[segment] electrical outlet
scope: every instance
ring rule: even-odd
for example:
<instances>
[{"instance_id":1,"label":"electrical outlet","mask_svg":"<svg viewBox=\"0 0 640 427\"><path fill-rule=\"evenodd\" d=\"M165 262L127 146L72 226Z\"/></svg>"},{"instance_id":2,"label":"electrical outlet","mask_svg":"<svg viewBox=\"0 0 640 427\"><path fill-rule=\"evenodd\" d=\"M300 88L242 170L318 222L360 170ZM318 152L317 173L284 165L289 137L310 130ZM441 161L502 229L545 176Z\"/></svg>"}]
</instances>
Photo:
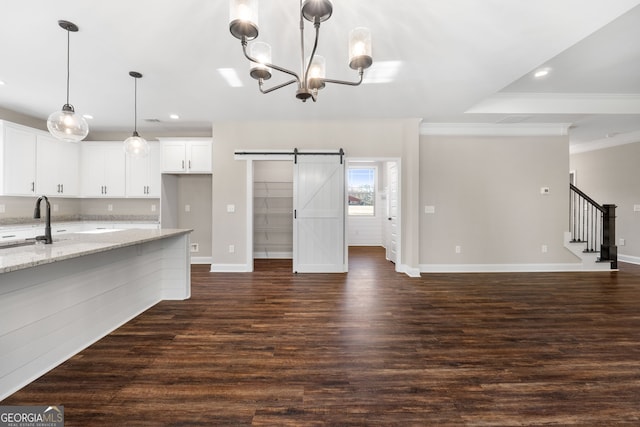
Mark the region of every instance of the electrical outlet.
<instances>
[{"instance_id":1,"label":"electrical outlet","mask_svg":"<svg viewBox=\"0 0 640 427\"><path fill-rule=\"evenodd\" d=\"M640 204L634 204L633 209L634 212L640 212Z\"/></svg>"},{"instance_id":2,"label":"electrical outlet","mask_svg":"<svg viewBox=\"0 0 640 427\"><path fill-rule=\"evenodd\" d=\"M230 213L234 213L235 211L235 205L233 204L228 204L227 207L227 212Z\"/></svg>"},{"instance_id":3,"label":"electrical outlet","mask_svg":"<svg viewBox=\"0 0 640 427\"><path fill-rule=\"evenodd\" d=\"M199 252L199 244L197 243L191 243L190 246L190 252L195 253Z\"/></svg>"},{"instance_id":4,"label":"electrical outlet","mask_svg":"<svg viewBox=\"0 0 640 427\"><path fill-rule=\"evenodd\" d=\"M424 213L427 214L434 214L435 212L435 206L427 205L424 208Z\"/></svg>"},{"instance_id":5,"label":"electrical outlet","mask_svg":"<svg viewBox=\"0 0 640 427\"><path fill-rule=\"evenodd\" d=\"M461 246L457 245L455 247L455 252L456 254L460 254L461 252Z\"/></svg>"},{"instance_id":6,"label":"electrical outlet","mask_svg":"<svg viewBox=\"0 0 640 427\"><path fill-rule=\"evenodd\" d=\"M619 246L625 246L626 242L627 241L623 238L620 238L619 241Z\"/></svg>"},{"instance_id":7,"label":"electrical outlet","mask_svg":"<svg viewBox=\"0 0 640 427\"><path fill-rule=\"evenodd\" d=\"M54 203L52 207L53 208L53 212L58 212L59 210L59 205Z\"/></svg>"},{"instance_id":8,"label":"electrical outlet","mask_svg":"<svg viewBox=\"0 0 640 427\"><path fill-rule=\"evenodd\" d=\"M229 251L229 253L234 253L235 251L235 246L233 245L229 245L228 249Z\"/></svg>"},{"instance_id":9,"label":"electrical outlet","mask_svg":"<svg viewBox=\"0 0 640 427\"><path fill-rule=\"evenodd\" d=\"M186 204L184 208L185 212L190 212L191 210L191 206L188 204Z\"/></svg>"},{"instance_id":10,"label":"electrical outlet","mask_svg":"<svg viewBox=\"0 0 640 427\"><path fill-rule=\"evenodd\" d=\"M5 213L5 206L4 204L0 204L0 213Z\"/></svg>"},{"instance_id":11,"label":"electrical outlet","mask_svg":"<svg viewBox=\"0 0 640 427\"><path fill-rule=\"evenodd\" d=\"M157 208L155 204L152 204L151 207L151 212L156 212Z\"/></svg>"},{"instance_id":12,"label":"electrical outlet","mask_svg":"<svg viewBox=\"0 0 640 427\"><path fill-rule=\"evenodd\" d=\"M548 251L548 246L546 245L542 245L541 248L541 252L543 253L547 253Z\"/></svg>"},{"instance_id":13,"label":"electrical outlet","mask_svg":"<svg viewBox=\"0 0 640 427\"><path fill-rule=\"evenodd\" d=\"M107 207L107 211L113 211L113 206L112 204L108 204Z\"/></svg>"},{"instance_id":14,"label":"electrical outlet","mask_svg":"<svg viewBox=\"0 0 640 427\"><path fill-rule=\"evenodd\" d=\"M540 194L545 195L546 195L550 194L550 190L549 187L541 187L540 190Z\"/></svg>"}]
</instances>

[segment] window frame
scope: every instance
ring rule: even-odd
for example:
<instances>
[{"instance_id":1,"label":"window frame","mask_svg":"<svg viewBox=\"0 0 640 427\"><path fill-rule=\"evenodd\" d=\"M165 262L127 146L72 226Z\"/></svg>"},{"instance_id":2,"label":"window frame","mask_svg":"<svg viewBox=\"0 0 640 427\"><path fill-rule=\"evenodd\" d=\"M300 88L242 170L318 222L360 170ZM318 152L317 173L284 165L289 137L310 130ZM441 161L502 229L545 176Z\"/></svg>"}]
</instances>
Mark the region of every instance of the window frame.
<instances>
[{"instance_id":1,"label":"window frame","mask_svg":"<svg viewBox=\"0 0 640 427\"><path fill-rule=\"evenodd\" d=\"M354 218L372 218L377 216L378 211L377 207L378 179L378 166L374 164L368 165L347 165L347 216ZM372 185L372 199L371 201L372 213L351 213L351 206L357 206L349 204L348 199L351 194L351 177L350 172L357 169L364 170L373 170Z\"/></svg>"}]
</instances>

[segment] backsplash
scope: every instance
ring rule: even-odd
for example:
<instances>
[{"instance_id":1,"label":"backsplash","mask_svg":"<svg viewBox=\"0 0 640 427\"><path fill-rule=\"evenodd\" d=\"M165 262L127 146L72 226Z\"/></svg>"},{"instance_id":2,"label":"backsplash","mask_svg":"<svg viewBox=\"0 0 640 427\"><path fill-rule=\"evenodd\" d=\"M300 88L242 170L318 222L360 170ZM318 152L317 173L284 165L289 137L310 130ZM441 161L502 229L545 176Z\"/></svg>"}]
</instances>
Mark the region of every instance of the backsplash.
<instances>
[{"instance_id":1,"label":"backsplash","mask_svg":"<svg viewBox=\"0 0 640 427\"><path fill-rule=\"evenodd\" d=\"M87 221L139 221L152 222L159 221L159 214L160 210L159 199L90 199L60 198L50 197L49 201L51 205L51 215L53 221L61 222L82 220ZM0 226L5 226L17 224L26 224L40 221L33 219L36 197L16 197L0 196Z\"/></svg>"}]
</instances>

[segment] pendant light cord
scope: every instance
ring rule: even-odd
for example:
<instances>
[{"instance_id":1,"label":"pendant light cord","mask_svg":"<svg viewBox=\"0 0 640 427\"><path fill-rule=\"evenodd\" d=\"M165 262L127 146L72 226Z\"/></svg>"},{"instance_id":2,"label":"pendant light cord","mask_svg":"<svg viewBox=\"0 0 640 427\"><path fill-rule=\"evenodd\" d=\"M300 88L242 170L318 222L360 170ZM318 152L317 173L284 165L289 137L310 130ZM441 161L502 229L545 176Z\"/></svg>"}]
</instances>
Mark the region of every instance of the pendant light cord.
<instances>
[{"instance_id":1,"label":"pendant light cord","mask_svg":"<svg viewBox=\"0 0 640 427\"><path fill-rule=\"evenodd\" d=\"M134 77L134 135L138 136L137 135L137 78Z\"/></svg>"},{"instance_id":2,"label":"pendant light cord","mask_svg":"<svg viewBox=\"0 0 640 427\"><path fill-rule=\"evenodd\" d=\"M66 89L67 87L66 96L66 105L69 105L69 97L70 75L70 32L67 28L67 70Z\"/></svg>"}]
</instances>

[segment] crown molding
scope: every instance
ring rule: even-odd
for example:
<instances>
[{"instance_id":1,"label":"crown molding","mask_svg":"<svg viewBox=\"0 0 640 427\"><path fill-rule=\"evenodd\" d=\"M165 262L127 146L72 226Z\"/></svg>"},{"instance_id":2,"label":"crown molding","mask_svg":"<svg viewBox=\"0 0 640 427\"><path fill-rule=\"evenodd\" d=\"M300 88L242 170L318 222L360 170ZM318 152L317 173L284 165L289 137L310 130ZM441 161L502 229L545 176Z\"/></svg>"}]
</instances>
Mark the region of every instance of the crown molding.
<instances>
[{"instance_id":1,"label":"crown molding","mask_svg":"<svg viewBox=\"0 0 640 427\"><path fill-rule=\"evenodd\" d=\"M576 154L619 146L629 144L640 142L640 131L636 131L634 132L620 134L610 138L605 138L585 143L574 144L569 147L570 154Z\"/></svg>"},{"instance_id":2,"label":"crown molding","mask_svg":"<svg viewBox=\"0 0 640 427\"><path fill-rule=\"evenodd\" d=\"M483 114L640 114L640 94L575 93L523 93L501 92L487 98L470 108L466 113Z\"/></svg>"},{"instance_id":3,"label":"crown molding","mask_svg":"<svg viewBox=\"0 0 640 427\"><path fill-rule=\"evenodd\" d=\"M422 123L420 127L420 135L457 136L564 136L568 135L571 123L514 123L506 124L484 123Z\"/></svg>"}]
</instances>

